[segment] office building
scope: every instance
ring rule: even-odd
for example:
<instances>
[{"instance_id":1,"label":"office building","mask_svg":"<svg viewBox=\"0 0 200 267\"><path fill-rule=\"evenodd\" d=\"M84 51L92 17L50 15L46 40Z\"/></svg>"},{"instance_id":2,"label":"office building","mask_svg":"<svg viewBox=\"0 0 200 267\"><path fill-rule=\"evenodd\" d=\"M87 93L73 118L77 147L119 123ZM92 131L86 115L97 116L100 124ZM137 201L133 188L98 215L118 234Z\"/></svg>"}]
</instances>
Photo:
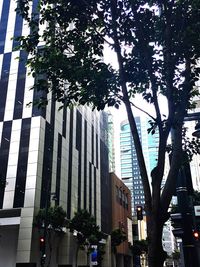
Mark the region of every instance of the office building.
<instances>
[{"instance_id":1,"label":"office building","mask_svg":"<svg viewBox=\"0 0 200 267\"><path fill-rule=\"evenodd\" d=\"M45 208L47 203L52 202L51 194L56 195L56 204L61 205L67 213L67 218L72 218L77 209L87 209L96 219L97 224L101 226L101 183L108 168L105 154L103 155L104 163L101 167L101 157L102 149L106 153L104 141L101 137L101 113L91 111L89 107L84 107L58 110L60 104L49 101L47 107L39 109L35 106L27 106L28 102L32 102L38 97L38 93L30 89L34 82L33 77L27 75L28 71L25 65L27 54L23 51L13 51L18 42L11 38L23 34L29 30L23 20L15 12L16 0L0 0L0 6L0 138L0 179L1 183L0 192L0 260L1 266L12 267L16 266L33 267L40 266L39 242L37 232L33 226L34 217L41 208ZM58 251L52 259L52 267L72 266L75 260L74 249L75 242L72 235L67 233L60 242ZM33 1L32 9L36 8L37 1ZM42 97L52 98L50 94Z\"/></svg>"},{"instance_id":2,"label":"office building","mask_svg":"<svg viewBox=\"0 0 200 267\"><path fill-rule=\"evenodd\" d=\"M185 121L184 126L186 127L187 131L187 136L191 139L193 134L195 131L195 127L198 122L199 124L200 118L200 100L196 100L196 107L190 112L189 113L190 116L185 118ZM200 163L199 165L200 159L200 155L198 154L194 154L191 162L190 163L190 168L193 186L194 190L200 191Z\"/></svg>"},{"instance_id":3,"label":"office building","mask_svg":"<svg viewBox=\"0 0 200 267\"><path fill-rule=\"evenodd\" d=\"M114 130L113 115L108 110L107 114L108 118L108 140L109 156L109 171L111 172L115 172L115 148L114 144L115 134Z\"/></svg>"},{"instance_id":4,"label":"office building","mask_svg":"<svg viewBox=\"0 0 200 267\"><path fill-rule=\"evenodd\" d=\"M133 140L129 123L126 119L125 121L121 122L120 137L120 152L121 156L120 160L121 166L121 177L124 182L130 190L132 195L132 213L135 214L135 210L136 206L140 205L144 206L144 194L143 187L141 179L140 172ZM148 134L147 130L150 126L148 122L147 118L139 117L135 117L138 132L141 142L147 171L150 178L150 173L152 169L156 166L157 161L158 141L158 135L156 131L154 135Z\"/></svg>"}]
</instances>

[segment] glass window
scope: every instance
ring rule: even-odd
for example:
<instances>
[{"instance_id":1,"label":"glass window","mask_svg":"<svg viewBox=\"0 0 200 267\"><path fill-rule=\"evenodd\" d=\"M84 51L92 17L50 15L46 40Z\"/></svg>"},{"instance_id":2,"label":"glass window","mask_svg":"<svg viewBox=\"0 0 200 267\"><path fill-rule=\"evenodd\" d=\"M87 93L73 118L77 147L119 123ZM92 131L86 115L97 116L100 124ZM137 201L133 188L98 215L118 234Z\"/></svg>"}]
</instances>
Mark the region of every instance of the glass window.
<instances>
[{"instance_id":1,"label":"glass window","mask_svg":"<svg viewBox=\"0 0 200 267\"><path fill-rule=\"evenodd\" d=\"M121 164L122 168L132 168L132 164L131 163L127 163L125 164Z\"/></svg>"},{"instance_id":2,"label":"glass window","mask_svg":"<svg viewBox=\"0 0 200 267\"><path fill-rule=\"evenodd\" d=\"M121 141L130 141L130 136L122 136L120 137Z\"/></svg>"},{"instance_id":3,"label":"glass window","mask_svg":"<svg viewBox=\"0 0 200 267\"><path fill-rule=\"evenodd\" d=\"M120 137L130 137L130 132L121 132L120 135Z\"/></svg>"},{"instance_id":4,"label":"glass window","mask_svg":"<svg viewBox=\"0 0 200 267\"><path fill-rule=\"evenodd\" d=\"M124 168L122 165L122 169L121 169L123 173L128 172L130 172L132 175L132 172L130 168Z\"/></svg>"},{"instance_id":5,"label":"glass window","mask_svg":"<svg viewBox=\"0 0 200 267\"><path fill-rule=\"evenodd\" d=\"M121 159L126 159L131 158L131 154L122 154L121 157Z\"/></svg>"},{"instance_id":6,"label":"glass window","mask_svg":"<svg viewBox=\"0 0 200 267\"><path fill-rule=\"evenodd\" d=\"M121 131L130 131L130 127L129 124L125 124L121 126Z\"/></svg>"},{"instance_id":7,"label":"glass window","mask_svg":"<svg viewBox=\"0 0 200 267\"><path fill-rule=\"evenodd\" d=\"M122 159L121 161L121 165L123 165L125 163L130 163L132 166L131 162L132 164L132 160L130 159Z\"/></svg>"},{"instance_id":8,"label":"glass window","mask_svg":"<svg viewBox=\"0 0 200 267\"><path fill-rule=\"evenodd\" d=\"M122 178L127 177L131 177L132 179L133 176L131 172L124 172L126 173L121 172Z\"/></svg>"}]
</instances>

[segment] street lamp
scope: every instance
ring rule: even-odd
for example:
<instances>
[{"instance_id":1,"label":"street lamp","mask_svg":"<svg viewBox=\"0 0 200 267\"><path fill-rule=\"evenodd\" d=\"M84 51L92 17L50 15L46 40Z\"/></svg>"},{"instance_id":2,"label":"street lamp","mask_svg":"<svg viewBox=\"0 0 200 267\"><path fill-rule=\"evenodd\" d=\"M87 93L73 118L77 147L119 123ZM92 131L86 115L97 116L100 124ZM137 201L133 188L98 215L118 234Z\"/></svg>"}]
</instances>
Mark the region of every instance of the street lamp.
<instances>
[{"instance_id":1,"label":"street lamp","mask_svg":"<svg viewBox=\"0 0 200 267\"><path fill-rule=\"evenodd\" d=\"M177 182L176 192L178 200L178 206L180 211L179 215L182 223L182 228L174 234L181 235L182 239L185 267L191 267L189 266L195 267L199 266L197 256L197 249L194 241L195 237L194 234L195 224L195 220L193 216L193 206L191 202L191 196L193 189L190 169L189 164L185 164L180 170L178 175ZM195 128L195 132L192 135L196 137L200 137L200 123L199 119L200 117L200 113L190 113L185 117L184 121L194 121L194 120L198 121Z\"/></svg>"}]
</instances>

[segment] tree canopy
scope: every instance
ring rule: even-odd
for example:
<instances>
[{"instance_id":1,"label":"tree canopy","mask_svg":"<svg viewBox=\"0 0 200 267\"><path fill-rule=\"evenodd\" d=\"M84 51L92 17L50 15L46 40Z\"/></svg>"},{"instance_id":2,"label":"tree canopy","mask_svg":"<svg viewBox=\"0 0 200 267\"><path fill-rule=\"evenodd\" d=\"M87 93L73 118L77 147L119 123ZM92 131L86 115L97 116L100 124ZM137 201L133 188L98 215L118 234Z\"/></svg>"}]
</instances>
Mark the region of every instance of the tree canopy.
<instances>
[{"instance_id":1,"label":"tree canopy","mask_svg":"<svg viewBox=\"0 0 200 267\"><path fill-rule=\"evenodd\" d=\"M194 153L200 152L195 147L195 141L184 143L184 118L189 110L194 106L193 98L199 95L198 83L200 71L199 65L200 49L200 0L40 0L38 9L30 12L32 0L17 0L18 4L17 10L27 21L30 27L30 35L18 37L21 49L25 49L29 54L28 64L35 79L35 89L46 93L52 92L54 99L67 106L74 104L89 104L94 108L101 110L106 106L114 106L118 108L121 103L125 105L137 155L139 167L144 189L146 214L148 221L149 266L161 266L160 258L164 259L161 239L162 227L168 216L168 209L175 186L179 169L183 161L183 148L189 149ZM143 110L151 119L151 134L157 127L159 134L159 145L157 161L157 166L151 171L151 179L148 177L141 144L132 109L135 105L134 100L136 93L141 94L146 101L154 107L155 115L149 114L149 110ZM173 129L173 137L171 163L164 188L161 190L165 166L165 156L169 134ZM117 61L116 69L110 63L106 63L103 58L105 45L116 54ZM164 113L159 98L160 94L166 98L168 111ZM47 103L47 97L43 94L37 104ZM43 30L38 31L42 26Z\"/></svg>"},{"instance_id":2,"label":"tree canopy","mask_svg":"<svg viewBox=\"0 0 200 267\"><path fill-rule=\"evenodd\" d=\"M84 248L84 246L88 246L90 248L91 244L92 245L98 244L101 239L102 239L104 235L103 234L100 230L98 224L97 226L96 221L94 217L90 215L90 213L86 210L81 210L77 212L76 212L74 216L68 223L68 227L72 233L76 234L76 237L79 245Z\"/></svg>"},{"instance_id":3,"label":"tree canopy","mask_svg":"<svg viewBox=\"0 0 200 267\"><path fill-rule=\"evenodd\" d=\"M114 229L111 233L111 245L113 252L115 252L116 254L117 249L116 247L120 245L122 243L127 240L127 238L126 233L121 230L122 229L116 228L118 229Z\"/></svg>"},{"instance_id":4,"label":"tree canopy","mask_svg":"<svg viewBox=\"0 0 200 267\"><path fill-rule=\"evenodd\" d=\"M47 209L40 209L37 215L35 216L34 225L40 229L44 228L45 227L48 229L53 230L56 232L62 232L64 227L66 227L67 224L66 219L66 213L61 206L56 206L54 207L50 207L46 210Z\"/></svg>"},{"instance_id":5,"label":"tree canopy","mask_svg":"<svg viewBox=\"0 0 200 267\"><path fill-rule=\"evenodd\" d=\"M191 99L199 93L197 83L200 70L198 62L200 51L199 15L200 15L199 1L177 0L166 1L128 0L82 0L78 1L70 0L43 0L39 1L38 9L29 14L31 0L17 0L18 4L17 11L22 14L29 24L30 28L30 35L19 37L21 48L26 50L30 55L28 62L31 68L32 74L37 79L34 86L38 91L47 92L52 91L54 98L65 105L76 104L89 104L98 109L103 109L106 105L118 107L123 102L126 107L137 154L145 193L145 198L147 205L151 206L151 192L143 155L132 111L134 105L134 97L136 93L140 93L146 101L154 106L156 116L149 114L151 121L151 132L158 128L160 139L158 157L158 166L152 173L152 186L156 182L156 187L160 189L164 171L166 146L170 131L174 128L174 143L172 147L174 158L179 159L182 148L183 120L188 111L194 104ZM179 166L171 164L170 179L163 191L165 211L169 204L173 190L171 177L176 176ZM118 66L115 70L110 63L105 63L103 59L103 52L106 43L115 53L118 60ZM168 113L164 115L158 98L160 94L166 96L168 107ZM47 97L43 95L38 101L39 105L47 101ZM195 144L194 139L191 144L193 152L199 152L194 149ZM45 26L43 31L37 31L41 26ZM158 178L154 179L155 170Z\"/></svg>"},{"instance_id":6,"label":"tree canopy","mask_svg":"<svg viewBox=\"0 0 200 267\"><path fill-rule=\"evenodd\" d=\"M118 107L118 103L125 100L121 90L122 81L128 84L128 97L134 96L136 92L142 93L145 99L149 102L156 104L158 94L163 93L170 102L169 113L179 113L181 99L189 100L197 91L194 85L199 73L199 68L196 64L200 52L199 43L199 2L182 0L176 1L156 1L136 0L132 1L106 0L83 0L79 1L69 0L65 1L61 0L40 0L38 8L29 18L29 12L31 0L18 0L18 11L28 20L31 31L30 35L21 37L22 47L31 53L32 57L29 61L34 75L37 74L38 89L53 90L57 100L67 104L77 102L81 104L90 103L99 109L103 109L106 105ZM104 44L106 44L120 56L118 71L113 69L111 65L104 62L103 57ZM190 85L187 94L185 89L185 78L193 78L188 81ZM42 33L38 32L38 26L45 24L45 28ZM187 71L191 65L193 70ZM42 40L40 49L37 48ZM188 101L186 108L190 107Z\"/></svg>"}]
</instances>

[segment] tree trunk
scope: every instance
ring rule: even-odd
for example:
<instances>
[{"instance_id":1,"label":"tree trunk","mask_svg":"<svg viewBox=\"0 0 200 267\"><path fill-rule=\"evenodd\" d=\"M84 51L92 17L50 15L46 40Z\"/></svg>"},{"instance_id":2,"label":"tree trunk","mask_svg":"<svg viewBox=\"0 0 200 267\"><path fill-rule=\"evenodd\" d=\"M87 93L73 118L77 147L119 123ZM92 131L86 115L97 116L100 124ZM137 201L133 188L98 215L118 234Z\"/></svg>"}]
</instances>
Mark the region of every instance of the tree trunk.
<instances>
[{"instance_id":1,"label":"tree trunk","mask_svg":"<svg viewBox=\"0 0 200 267\"><path fill-rule=\"evenodd\" d=\"M148 216L147 219L147 226L148 246L148 266L151 267L163 267L164 262L166 258L166 253L163 249L162 242L162 235L164 222L162 223L163 222L159 220L159 217L152 216Z\"/></svg>"}]
</instances>

